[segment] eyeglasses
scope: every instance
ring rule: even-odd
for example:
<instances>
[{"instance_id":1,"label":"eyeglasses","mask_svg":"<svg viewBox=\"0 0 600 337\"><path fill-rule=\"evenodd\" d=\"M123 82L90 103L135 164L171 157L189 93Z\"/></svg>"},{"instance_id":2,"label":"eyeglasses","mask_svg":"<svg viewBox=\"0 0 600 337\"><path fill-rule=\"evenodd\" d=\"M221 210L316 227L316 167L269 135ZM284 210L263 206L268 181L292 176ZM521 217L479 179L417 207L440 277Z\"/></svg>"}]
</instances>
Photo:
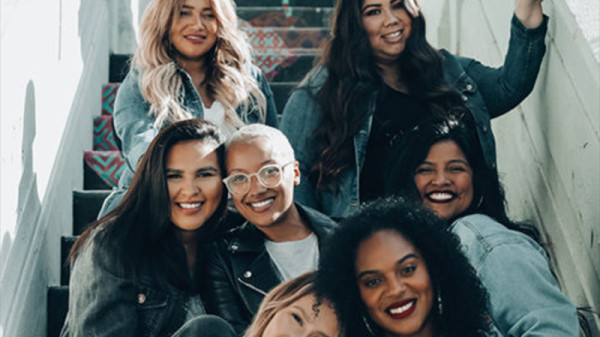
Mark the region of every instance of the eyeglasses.
<instances>
[{"instance_id":1,"label":"eyeglasses","mask_svg":"<svg viewBox=\"0 0 600 337\"><path fill-rule=\"evenodd\" d=\"M274 188L280 185L282 180L282 172L284 167L295 162L291 161L282 165L272 164L266 165L260 168L257 172L250 174L236 173L223 179L223 182L230 193L238 196L246 194L250 190L252 177L256 177L256 178L260 185L266 188Z\"/></svg>"}]
</instances>

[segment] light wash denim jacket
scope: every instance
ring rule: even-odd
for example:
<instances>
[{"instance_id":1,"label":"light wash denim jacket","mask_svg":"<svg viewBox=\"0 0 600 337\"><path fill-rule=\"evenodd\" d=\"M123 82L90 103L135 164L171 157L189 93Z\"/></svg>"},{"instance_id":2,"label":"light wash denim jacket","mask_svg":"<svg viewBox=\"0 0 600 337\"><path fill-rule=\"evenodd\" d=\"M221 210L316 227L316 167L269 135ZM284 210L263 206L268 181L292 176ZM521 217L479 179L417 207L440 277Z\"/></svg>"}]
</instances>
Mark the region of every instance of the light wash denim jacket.
<instances>
[{"instance_id":1,"label":"light wash denim jacket","mask_svg":"<svg viewBox=\"0 0 600 337\"><path fill-rule=\"evenodd\" d=\"M167 288L159 286L150 273L141 271L138 281L116 269L113 262L106 259L107 254L96 242L94 233L86 242L71 269L69 292L69 307L66 319L60 337L89 337L100 336L104 337L139 336L149 337L168 336L181 332L180 328L187 322L205 315L206 311L198 293L187 292L171 287ZM185 261L185 250L180 246L181 261ZM186 263L182 262L181 269L183 273L188 272Z\"/></svg>"},{"instance_id":2,"label":"light wash denim jacket","mask_svg":"<svg viewBox=\"0 0 600 337\"><path fill-rule=\"evenodd\" d=\"M124 195L131 181L138 162L156 135L166 124L156 128L153 124L155 119L148 114L150 106L141 93L139 87L139 72L133 68L128 74L119 88L115 103L114 120L115 132L121 141L122 153L126 165L119 181L118 190L113 192L105 201L99 216L100 217L116 207ZM190 77L183 69L178 68L183 81L182 93L184 97L184 108L194 117L202 118L205 114L201 98ZM266 97L266 124L277 128L277 113L272 91L261 70L253 65L251 72L255 77L259 88ZM254 106L250 106L248 117L250 123L258 122L259 118ZM243 111L237 111L240 116Z\"/></svg>"},{"instance_id":3,"label":"light wash denim jacket","mask_svg":"<svg viewBox=\"0 0 600 337\"><path fill-rule=\"evenodd\" d=\"M477 130L484 153L486 162L492 169L496 167L495 141L491 129L490 119L501 115L509 111L521 102L532 90L546 49L544 40L547 29L548 19L545 15L541 26L529 30L513 15L511 23L511 35L508 49L503 66L496 68L487 67L473 59L456 56L442 49L445 82L454 86L462 96L466 106L471 112L477 125ZM292 144L296 157L300 163L300 171L304 178L295 189L295 200L335 218L345 217L359 206L359 179L364 161L371 128L372 116L376 107L378 93L374 91L370 101L365 103L369 110L364 112L370 116L353 138L356 164L339 175L339 190L337 195L331 191L317 191L314 185L307 178L311 168L317 160L316 144L311 136L314 130L321 122L321 112L319 104L314 98L327 76L327 69L319 68L311 73L289 99L284 109L280 127Z\"/></svg>"},{"instance_id":4,"label":"light wash denim jacket","mask_svg":"<svg viewBox=\"0 0 600 337\"><path fill-rule=\"evenodd\" d=\"M579 327L576 308L562 292L550 270L548 259L543 249L533 240L522 233L507 228L493 219L483 214L472 214L456 220L451 226L451 231L459 237L464 252L490 296L491 315L495 325L504 336L539 336L568 337L579 336Z\"/></svg>"}]
</instances>

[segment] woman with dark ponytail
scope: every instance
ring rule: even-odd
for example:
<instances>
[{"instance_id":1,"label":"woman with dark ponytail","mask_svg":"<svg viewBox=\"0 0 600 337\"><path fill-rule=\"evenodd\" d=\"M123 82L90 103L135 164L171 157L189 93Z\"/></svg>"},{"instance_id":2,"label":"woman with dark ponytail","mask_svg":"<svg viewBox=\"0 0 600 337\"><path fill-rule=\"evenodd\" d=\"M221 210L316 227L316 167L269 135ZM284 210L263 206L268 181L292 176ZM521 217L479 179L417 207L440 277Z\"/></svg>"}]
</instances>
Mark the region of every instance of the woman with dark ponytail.
<instances>
[{"instance_id":1,"label":"woman with dark ponytail","mask_svg":"<svg viewBox=\"0 0 600 337\"><path fill-rule=\"evenodd\" d=\"M403 133L427 117L445 114L450 107L465 105L471 112L476 122L479 139L483 145L486 165L495 170L496 161L494 139L491 131L490 120L507 112L520 103L532 90L545 50L544 38L547 28L547 18L543 14L540 0L518 0L511 24L511 37L504 65L498 68L487 67L475 60L453 55L446 51L434 49L425 39L425 21L416 0L337 0L332 25L331 37L325 49L321 62L308 76L290 98L284 110L280 127L289 139L296 153L304 179L295 191L296 200L336 218L345 217L361 203L382 195L387 181L388 159L395 157L397 140Z\"/></svg>"}]
</instances>

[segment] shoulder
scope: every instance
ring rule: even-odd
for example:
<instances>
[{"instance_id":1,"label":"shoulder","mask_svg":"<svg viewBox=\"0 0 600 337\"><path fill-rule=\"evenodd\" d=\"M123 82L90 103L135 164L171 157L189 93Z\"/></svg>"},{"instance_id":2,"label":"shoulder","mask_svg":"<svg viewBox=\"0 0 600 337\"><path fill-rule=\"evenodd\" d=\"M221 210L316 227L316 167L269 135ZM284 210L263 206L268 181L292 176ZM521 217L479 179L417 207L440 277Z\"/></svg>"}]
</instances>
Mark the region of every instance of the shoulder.
<instances>
[{"instance_id":1,"label":"shoulder","mask_svg":"<svg viewBox=\"0 0 600 337\"><path fill-rule=\"evenodd\" d=\"M309 221L312 228L316 233L320 237L328 234L338 225L335 221L326 215L310 207L303 205L299 203L295 203L296 206L302 217L308 221Z\"/></svg>"}]
</instances>

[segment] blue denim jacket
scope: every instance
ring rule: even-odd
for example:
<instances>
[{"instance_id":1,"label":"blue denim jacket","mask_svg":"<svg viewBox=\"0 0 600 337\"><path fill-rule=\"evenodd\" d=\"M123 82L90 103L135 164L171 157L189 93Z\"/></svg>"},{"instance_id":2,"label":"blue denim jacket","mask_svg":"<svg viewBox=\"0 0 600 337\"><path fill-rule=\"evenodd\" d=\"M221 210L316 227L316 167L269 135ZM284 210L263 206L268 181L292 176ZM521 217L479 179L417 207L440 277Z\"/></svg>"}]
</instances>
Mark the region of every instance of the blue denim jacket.
<instances>
[{"instance_id":1,"label":"blue denim jacket","mask_svg":"<svg viewBox=\"0 0 600 337\"><path fill-rule=\"evenodd\" d=\"M128 74L120 87L115 101L114 122L115 132L121 141L122 153L126 165L119 181L119 188L110 195L105 201L99 216L100 217L116 207L124 195L130 183L139 160L145 152L147 148L162 127L167 126L154 127L154 117L147 115L151 107L141 94L138 84L139 72L133 68ZM193 117L204 117L204 111L201 98L190 77L183 69L178 68L183 80L183 87L182 91L184 107ZM265 124L277 127L277 113L272 91L262 72L256 67L252 65L252 73L255 77L259 88L265 96L267 104ZM259 122L258 115L254 110L255 106L250 106L248 117L250 123ZM240 116L242 111L237 111Z\"/></svg>"},{"instance_id":2,"label":"blue denim jacket","mask_svg":"<svg viewBox=\"0 0 600 337\"><path fill-rule=\"evenodd\" d=\"M496 326L504 336L570 336L579 336L579 327L576 308L560 290L554 277L551 272L545 252L534 240L519 232L511 230L484 214L472 214L456 220L451 226L451 231L459 237L465 254L477 273L490 296L491 315Z\"/></svg>"},{"instance_id":3,"label":"blue denim jacket","mask_svg":"<svg viewBox=\"0 0 600 337\"><path fill-rule=\"evenodd\" d=\"M545 51L544 37L546 33L548 19L545 15L543 22L538 28L528 29L513 15L511 23L511 35L508 49L503 66L496 68L487 67L472 59L453 55L442 49L445 80L456 88L461 94L477 125L477 130L483 149L486 163L494 169L496 165L495 143L491 128L490 120L507 112L520 103L532 91ZM311 168L317 160L316 145L311 135L320 122L321 116L320 106L314 98L327 76L327 70L322 67L313 71L289 99L284 109L280 127L292 144L296 157L300 163L300 172L307 178ZM295 189L295 200L335 218L345 217L359 206L359 179L364 161L371 128L372 116L376 106L378 92L374 92L370 100L366 105L369 117L354 137L355 165L343 171L339 177L340 188L337 195L331 191L317 191L314 185L305 178Z\"/></svg>"},{"instance_id":4,"label":"blue denim jacket","mask_svg":"<svg viewBox=\"0 0 600 337\"><path fill-rule=\"evenodd\" d=\"M92 235L85 244L72 267L69 285L69 309L60 337L125 336L170 336L181 331L181 327L187 322L205 315L206 311L198 293L187 292L171 287L167 289L158 285L150 273L142 271L137 281L115 268L113 263L102 257L107 256L95 242L96 235ZM185 261L185 253L182 246L180 254ZM187 268L183 265L182 272L187 272Z\"/></svg>"}]
</instances>

